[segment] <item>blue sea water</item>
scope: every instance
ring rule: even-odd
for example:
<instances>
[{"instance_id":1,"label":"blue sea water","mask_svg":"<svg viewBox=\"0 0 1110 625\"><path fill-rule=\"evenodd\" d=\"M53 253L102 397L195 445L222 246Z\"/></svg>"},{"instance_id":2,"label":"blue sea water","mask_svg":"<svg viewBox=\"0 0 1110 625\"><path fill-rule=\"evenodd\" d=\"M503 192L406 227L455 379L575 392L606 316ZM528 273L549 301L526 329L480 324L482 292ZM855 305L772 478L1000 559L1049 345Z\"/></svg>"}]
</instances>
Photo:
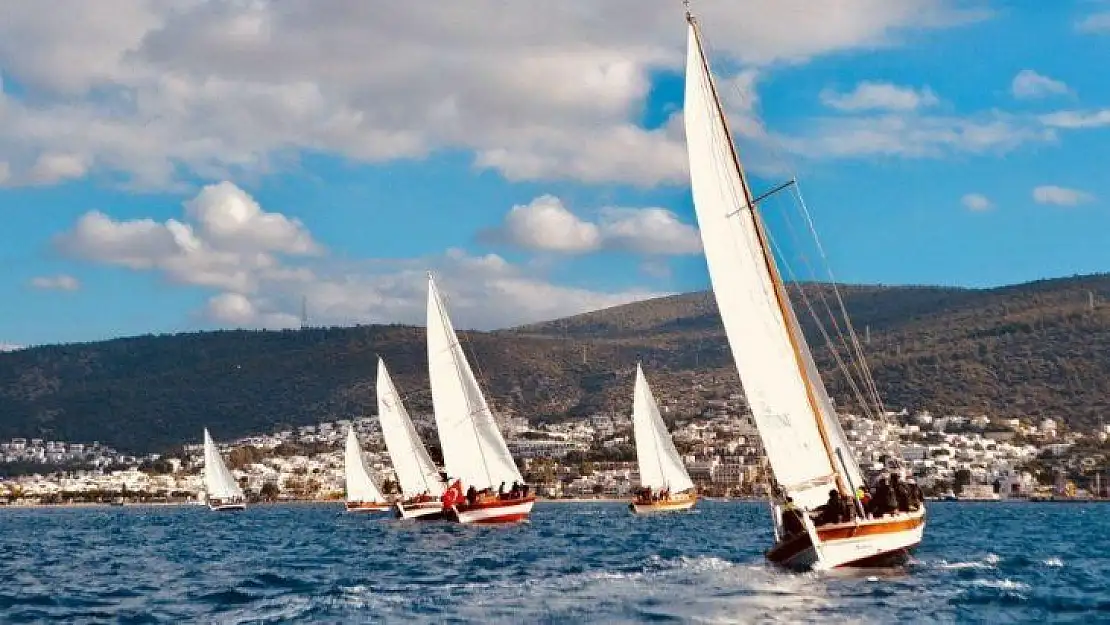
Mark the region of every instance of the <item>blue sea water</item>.
<instances>
[{"instance_id":1,"label":"blue sea water","mask_svg":"<svg viewBox=\"0 0 1110 625\"><path fill-rule=\"evenodd\" d=\"M1110 622L1110 504L932 503L926 539L906 569L863 573L790 574L769 566L761 556L770 539L767 506L753 503L704 501L691 513L652 517L633 517L621 503L538 504L529 523L505 527L465 527L443 523L420 524L345 513L336 505L255 506L242 513L212 513L201 507L165 507L0 509L0 622L243 623L480 622L538 623L733 622Z\"/></svg>"}]
</instances>

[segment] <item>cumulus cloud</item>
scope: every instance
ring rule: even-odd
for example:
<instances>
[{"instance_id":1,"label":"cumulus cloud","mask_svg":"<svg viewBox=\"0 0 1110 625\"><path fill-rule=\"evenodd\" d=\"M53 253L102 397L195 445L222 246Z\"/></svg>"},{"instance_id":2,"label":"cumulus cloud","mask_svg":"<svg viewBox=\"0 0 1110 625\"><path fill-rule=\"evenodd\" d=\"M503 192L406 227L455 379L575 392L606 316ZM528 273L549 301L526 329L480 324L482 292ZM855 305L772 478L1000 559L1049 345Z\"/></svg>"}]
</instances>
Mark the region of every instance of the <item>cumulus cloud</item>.
<instances>
[{"instance_id":1,"label":"cumulus cloud","mask_svg":"<svg viewBox=\"0 0 1110 625\"><path fill-rule=\"evenodd\" d=\"M174 283L248 291L255 289L260 276L282 271L276 255L304 255L318 252L319 248L303 225L282 215L264 212L251 197L233 184L225 182L206 187L193 199L185 203L185 214L193 223L171 219L161 223L148 219L117 221L99 211L90 211L80 218L73 228L55 238L54 245L62 253L70 257L138 269L158 269Z\"/></svg>"},{"instance_id":2,"label":"cumulus cloud","mask_svg":"<svg viewBox=\"0 0 1110 625\"><path fill-rule=\"evenodd\" d=\"M1084 191L1051 185L1044 185L1033 188L1032 195L1036 203L1063 206L1073 206L1093 200L1094 198L1091 194Z\"/></svg>"},{"instance_id":3,"label":"cumulus cloud","mask_svg":"<svg viewBox=\"0 0 1110 625\"><path fill-rule=\"evenodd\" d=\"M851 112L880 110L893 111L910 111L936 105L940 101L928 87L920 89L900 86L889 83L864 81L860 83L850 92L842 93L826 88L820 94L820 99L825 105L838 110Z\"/></svg>"},{"instance_id":4,"label":"cumulus cloud","mask_svg":"<svg viewBox=\"0 0 1110 625\"><path fill-rule=\"evenodd\" d=\"M302 298L307 298L313 323L349 325L359 323L423 323L426 271L434 270L450 298L452 313L460 327L491 329L564 316L664 294L644 287L606 290L554 284L534 268L518 266L495 254L475 255L453 249L439 255L397 260L344 261L329 257L302 224L283 215L263 210L248 194L229 182L205 188L185 204L185 217L162 222L146 219L119 221L96 211L83 215L72 228L55 238L55 247L68 257L150 273L177 284L202 288L212 294L202 309L195 312L204 323L221 326L283 328L298 326ZM599 232L616 224L632 235L675 246L674 235L659 231L669 223L667 217L617 213L591 228ZM539 218L556 231L562 226L565 246L572 245L583 224L568 212L565 216L551 209L562 206L553 198L539 198L526 213Z\"/></svg>"},{"instance_id":5,"label":"cumulus cloud","mask_svg":"<svg viewBox=\"0 0 1110 625\"><path fill-rule=\"evenodd\" d=\"M1048 77L1029 69L1023 69L1015 75L1011 83L1011 92L1015 98L1024 99L1030 99L1041 98L1053 95L1065 95L1070 93L1068 86L1063 82Z\"/></svg>"},{"instance_id":6,"label":"cumulus cloud","mask_svg":"<svg viewBox=\"0 0 1110 625\"><path fill-rule=\"evenodd\" d=\"M8 184L45 184L103 171L120 174L135 186L166 186L183 173L218 180L245 171L274 172L305 151L333 153L366 163L420 157L441 150L469 152L477 166L493 169L514 180L558 178L647 185L683 181L682 140L673 123L649 130L639 123L656 72L680 69L685 35L680 11L667 4L632 0L547 2L478 0L463 7L447 0L412 3L339 3L324 11L300 3L103 0L65 3L63 11L43 11L32 3L12 4L0 22L0 66L29 93L0 93L5 131L0 137L0 159L11 164ZM906 31L947 27L985 17L983 12L963 10L957 0L848 0L822 8L804 0L752 0L746 3L705 1L700 7L716 55L748 66L798 62L830 52L895 44Z\"/></svg>"},{"instance_id":7,"label":"cumulus cloud","mask_svg":"<svg viewBox=\"0 0 1110 625\"><path fill-rule=\"evenodd\" d=\"M40 276L32 278L30 282L31 286L37 289L48 290L75 291L79 289L81 285L79 280L72 276L63 274L52 276Z\"/></svg>"},{"instance_id":8,"label":"cumulus cloud","mask_svg":"<svg viewBox=\"0 0 1110 625\"><path fill-rule=\"evenodd\" d=\"M976 193L965 194L961 199L963 206L972 211L985 211L990 209L993 205L989 198L982 194Z\"/></svg>"},{"instance_id":9,"label":"cumulus cloud","mask_svg":"<svg viewBox=\"0 0 1110 625\"><path fill-rule=\"evenodd\" d=\"M601 209L596 222L586 221L568 210L559 198L545 194L526 205L514 206L506 216L500 228L482 233L481 238L530 250L576 254L605 250L627 251L645 255L672 255L695 254L701 251L700 238L695 228L680 221L673 212L660 208L630 208L608 207Z\"/></svg>"}]
</instances>

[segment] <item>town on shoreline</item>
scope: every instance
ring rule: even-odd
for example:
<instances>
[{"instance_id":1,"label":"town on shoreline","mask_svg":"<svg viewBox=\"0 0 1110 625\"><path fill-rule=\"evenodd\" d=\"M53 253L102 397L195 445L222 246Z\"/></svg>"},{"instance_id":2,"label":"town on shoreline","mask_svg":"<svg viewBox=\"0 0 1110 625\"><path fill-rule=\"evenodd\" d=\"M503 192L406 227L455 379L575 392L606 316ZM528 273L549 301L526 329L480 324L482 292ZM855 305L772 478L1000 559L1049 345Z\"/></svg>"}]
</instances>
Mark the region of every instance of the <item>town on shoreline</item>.
<instances>
[{"instance_id":1,"label":"town on shoreline","mask_svg":"<svg viewBox=\"0 0 1110 625\"><path fill-rule=\"evenodd\" d=\"M976 500L1092 500L1108 496L1106 444L1110 425L1086 433L1069 430L1056 420L912 413L902 410L874 419L849 414L841 417L844 429L864 470L881 471L887 457L900 455L919 485L931 497ZM161 454L127 455L100 444L17 438L0 444L0 504L161 503L197 502L204 456L199 441ZM366 462L387 493L396 492L396 481L375 416L331 421L251 436L221 445L221 452L251 500L264 502L340 500L344 491L342 441L349 427L356 429L366 454ZM622 414L601 413L554 423L533 424L520 417L502 418L499 423L527 481L535 486L538 495L549 500L625 500L639 486L629 417ZM660 397L661 410L701 496L736 499L765 497L768 477L757 433L739 393L710 401L703 411L691 415L680 397ZM415 414L413 423L433 442L434 420L430 414Z\"/></svg>"}]
</instances>

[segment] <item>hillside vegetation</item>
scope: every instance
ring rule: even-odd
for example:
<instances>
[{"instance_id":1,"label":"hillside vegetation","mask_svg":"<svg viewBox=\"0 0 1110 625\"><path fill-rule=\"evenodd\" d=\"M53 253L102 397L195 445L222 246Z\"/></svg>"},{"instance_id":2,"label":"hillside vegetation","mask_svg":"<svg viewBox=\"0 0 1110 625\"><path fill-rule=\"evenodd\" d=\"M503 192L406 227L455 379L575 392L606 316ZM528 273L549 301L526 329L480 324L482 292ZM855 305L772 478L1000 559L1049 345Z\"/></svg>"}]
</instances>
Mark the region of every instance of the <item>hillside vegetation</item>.
<instances>
[{"instance_id":1,"label":"hillside vegetation","mask_svg":"<svg viewBox=\"0 0 1110 625\"><path fill-rule=\"evenodd\" d=\"M38 347L0 355L0 439L20 436L104 443L133 452L154 451L199 438L204 425L222 439L289 426L373 413L376 356L384 357L412 410L429 409L423 328L400 326L366 326L277 332L228 331L127 338L95 343ZM1043 281L989 290L922 287L841 286L861 340L870 328L866 353L888 407L1059 418L1074 426L1097 424L1110 406L1110 277L1102 275ZM477 364L495 409L539 419L556 419L606 409L627 410L632 366L642 359L658 395L680 392L696 380L732 389L739 387L713 300L707 293L694 293L641 302L555 321L491 333L465 333L461 342ZM796 306L832 394L849 410L852 400L802 301L795 297ZM809 300L817 305L832 290L826 285L806 285Z\"/></svg>"}]
</instances>

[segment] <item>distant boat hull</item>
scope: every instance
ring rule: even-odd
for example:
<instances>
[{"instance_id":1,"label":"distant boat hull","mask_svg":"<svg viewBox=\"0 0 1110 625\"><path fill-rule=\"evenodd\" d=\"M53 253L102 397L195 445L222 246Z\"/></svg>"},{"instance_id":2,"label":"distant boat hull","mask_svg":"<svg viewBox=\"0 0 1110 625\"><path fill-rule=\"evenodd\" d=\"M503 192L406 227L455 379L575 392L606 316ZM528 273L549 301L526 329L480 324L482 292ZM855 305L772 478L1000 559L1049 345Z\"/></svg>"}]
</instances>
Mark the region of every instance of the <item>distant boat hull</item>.
<instances>
[{"instance_id":1,"label":"distant boat hull","mask_svg":"<svg viewBox=\"0 0 1110 625\"><path fill-rule=\"evenodd\" d=\"M636 514L655 514L660 513L686 511L692 509L695 505L697 501L697 495L677 495L673 497L662 501L640 503L639 501L634 501L629 504L629 509Z\"/></svg>"},{"instance_id":2,"label":"distant boat hull","mask_svg":"<svg viewBox=\"0 0 1110 625\"><path fill-rule=\"evenodd\" d=\"M385 512L391 510L391 504L386 502L374 502L346 501L345 506L347 512Z\"/></svg>"},{"instance_id":3,"label":"distant boat hull","mask_svg":"<svg viewBox=\"0 0 1110 625\"><path fill-rule=\"evenodd\" d=\"M449 511L444 509L441 501L437 500L429 500L431 501L411 502L398 502L394 504L393 510L398 518L408 520L420 520L424 521L441 520L448 518L451 514Z\"/></svg>"},{"instance_id":4,"label":"distant boat hull","mask_svg":"<svg viewBox=\"0 0 1110 625\"><path fill-rule=\"evenodd\" d=\"M808 533L799 534L781 541L766 553L767 560L796 571L806 571L815 569L888 567L903 564L922 539L925 526L925 509L918 511L863 521L820 526L816 528L819 544L816 550Z\"/></svg>"},{"instance_id":5,"label":"distant boat hull","mask_svg":"<svg viewBox=\"0 0 1110 625\"><path fill-rule=\"evenodd\" d=\"M480 501L472 506L466 504L453 506L449 510L451 519L464 524L496 524L520 522L528 518L535 502L535 496L530 496L522 499Z\"/></svg>"},{"instance_id":6,"label":"distant boat hull","mask_svg":"<svg viewBox=\"0 0 1110 625\"><path fill-rule=\"evenodd\" d=\"M227 502L211 501L207 503L210 510L218 512L225 511L240 511L245 510L246 506L245 502Z\"/></svg>"}]
</instances>

